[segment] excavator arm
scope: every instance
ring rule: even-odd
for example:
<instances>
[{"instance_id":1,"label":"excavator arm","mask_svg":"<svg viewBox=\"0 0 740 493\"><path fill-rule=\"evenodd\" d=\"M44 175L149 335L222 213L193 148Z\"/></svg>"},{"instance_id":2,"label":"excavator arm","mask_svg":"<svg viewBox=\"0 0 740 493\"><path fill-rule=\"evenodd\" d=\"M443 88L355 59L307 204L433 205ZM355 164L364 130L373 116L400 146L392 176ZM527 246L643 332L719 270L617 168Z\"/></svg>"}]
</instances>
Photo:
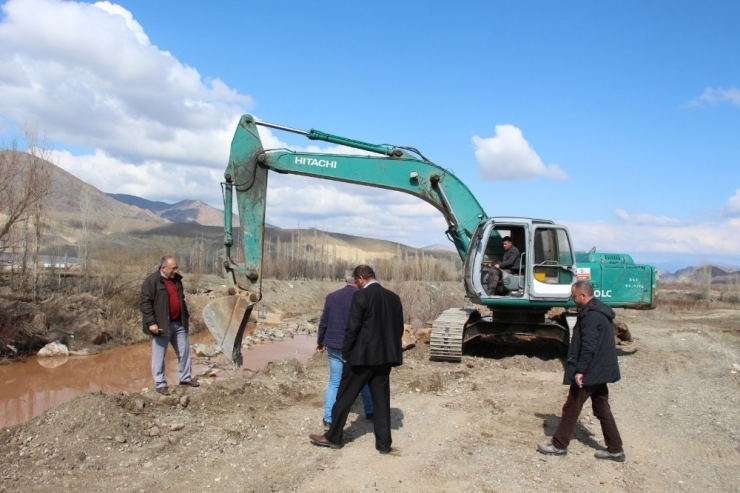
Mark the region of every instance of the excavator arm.
<instances>
[{"instance_id":1,"label":"excavator arm","mask_svg":"<svg viewBox=\"0 0 740 493\"><path fill-rule=\"evenodd\" d=\"M304 131L259 121L250 115L243 115L232 140L230 158L223 185L226 258L224 264L229 280L231 296L219 298L207 306L204 315L206 323L224 352L237 365L241 365L241 340L254 304L261 299L261 279L263 256L265 213L268 177L269 171L307 176L404 192L423 200L439 210L448 223L447 233L463 261L466 257L471 237L479 223L487 217L482 207L467 187L451 172L431 162L414 149L396 146L371 144L324 133L316 130ZM264 149L258 131L258 125L304 135L311 140L318 140L342 145L361 151L354 155L327 154ZM239 265L231 256L233 241L232 215L234 191L240 220L239 240L243 249L244 263ZM310 191L304 198L307 204L311 200Z\"/></svg>"}]
</instances>

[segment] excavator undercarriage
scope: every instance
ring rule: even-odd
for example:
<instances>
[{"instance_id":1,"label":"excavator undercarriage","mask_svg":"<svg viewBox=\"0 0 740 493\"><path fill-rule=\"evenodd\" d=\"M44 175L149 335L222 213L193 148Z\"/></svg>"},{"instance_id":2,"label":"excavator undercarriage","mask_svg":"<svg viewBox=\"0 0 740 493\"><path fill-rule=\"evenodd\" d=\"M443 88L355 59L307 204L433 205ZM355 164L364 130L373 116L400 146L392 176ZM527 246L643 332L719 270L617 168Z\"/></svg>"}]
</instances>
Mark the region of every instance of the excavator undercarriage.
<instances>
[{"instance_id":1,"label":"excavator undercarriage","mask_svg":"<svg viewBox=\"0 0 740 493\"><path fill-rule=\"evenodd\" d=\"M479 310L472 308L450 308L442 313L434 322L431 333L430 348L430 360L460 362L462 358L463 347L467 343L482 336L519 335L531 335L557 341L567 346L569 342L570 333L567 321L563 313L551 319L546 318L546 312L517 310L496 309L493 316L482 316Z\"/></svg>"}]
</instances>

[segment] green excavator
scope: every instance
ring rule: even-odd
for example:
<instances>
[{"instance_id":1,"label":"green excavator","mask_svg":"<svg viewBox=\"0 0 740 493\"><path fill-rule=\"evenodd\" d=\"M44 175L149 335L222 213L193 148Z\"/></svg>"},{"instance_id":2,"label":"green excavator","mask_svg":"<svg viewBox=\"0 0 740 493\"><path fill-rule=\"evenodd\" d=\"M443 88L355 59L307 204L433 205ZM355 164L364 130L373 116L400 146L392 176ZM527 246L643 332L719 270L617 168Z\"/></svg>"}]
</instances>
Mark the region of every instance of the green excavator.
<instances>
[{"instance_id":1,"label":"green excavator","mask_svg":"<svg viewBox=\"0 0 740 493\"><path fill-rule=\"evenodd\" d=\"M223 184L225 237L225 266L229 295L214 299L204 310L205 322L224 354L239 367L242 363L241 344L253 306L260 300L265 236L265 209L269 172L286 173L388 189L410 194L434 206L448 222L446 233L462 260L464 289L471 302L491 310L491 315L472 308L451 308L442 313L432 325L430 355L434 360L461 361L463 344L481 335L526 334L553 339L567 345L570 333L566 313L575 307L570 297L570 287L576 280L585 279L592 284L597 298L613 308L652 309L657 305L658 273L654 267L636 264L628 254L574 251L568 229L549 220L517 217L489 217L468 188L452 172L433 163L412 147L371 144L314 130L306 131L260 121L251 115L242 115L235 133ZM311 140L323 141L365 151L361 156L263 149L257 126L304 135ZM512 273L504 272L499 289L489 293L486 281L490 265L501 259L504 252L502 240L508 235L521 254L520 268ZM235 191L240 224L239 233L244 258L241 264L232 259L233 233L231 216ZM566 310L551 310L559 306Z\"/></svg>"}]
</instances>

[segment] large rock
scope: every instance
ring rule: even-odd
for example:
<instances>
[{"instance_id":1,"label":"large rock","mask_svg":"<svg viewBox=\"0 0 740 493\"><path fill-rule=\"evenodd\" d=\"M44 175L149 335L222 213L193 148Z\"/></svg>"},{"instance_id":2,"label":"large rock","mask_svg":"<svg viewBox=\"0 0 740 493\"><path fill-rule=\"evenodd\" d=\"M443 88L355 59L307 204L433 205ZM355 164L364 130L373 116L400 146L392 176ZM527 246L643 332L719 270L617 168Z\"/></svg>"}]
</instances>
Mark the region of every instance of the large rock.
<instances>
[{"instance_id":1,"label":"large rock","mask_svg":"<svg viewBox=\"0 0 740 493\"><path fill-rule=\"evenodd\" d=\"M37 356L40 357L65 357L69 355L69 350L67 346L61 343L57 342L53 342L48 344L38 351Z\"/></svg>"},{"instance_id":2,"label":"large rock","mask_svg":"<svg viewBox=\"0 0 740 493\"><path fill-rule=\"evenodd\" d=\"M416 346L417 340L414 334L414 329L411 325L405 324L404 327L404 331L402 339L402 348L404 351L412 348Z\"/></svg>"},{"instance_id":3,"label":"large rock","mask_svg":"<svg viewBox=\"0 0 740 493\"><path fill-rule=\"evenodd\" d=\"M619 344L623 342L632 342L632 337L627 324L621 321L616 321L615 319L614 324L614 329L615 341Z\"/></svg>"},{"instance_id":4,"label":"large rock","mask_svg":"<svg viewBox=\"0 0 740 493\"><path fill-rule=\"evenodd\" d=\"M195 353L197 357L213 358L222 351L214 346L209 344L191 344L191 348Z\"/></svg>"},{"instance_id":5,"label":"large rock","mask_svg":"<svg viewBox=\"0 0 740 493\"><path fill-rule=\"evenodd\" d=\"M431 340L431 333L432 329L430 328L425 328L417 331L414 334L417 340L417 341L422 342L426 344L429 344Z\"/></svg>"}]
</instances>

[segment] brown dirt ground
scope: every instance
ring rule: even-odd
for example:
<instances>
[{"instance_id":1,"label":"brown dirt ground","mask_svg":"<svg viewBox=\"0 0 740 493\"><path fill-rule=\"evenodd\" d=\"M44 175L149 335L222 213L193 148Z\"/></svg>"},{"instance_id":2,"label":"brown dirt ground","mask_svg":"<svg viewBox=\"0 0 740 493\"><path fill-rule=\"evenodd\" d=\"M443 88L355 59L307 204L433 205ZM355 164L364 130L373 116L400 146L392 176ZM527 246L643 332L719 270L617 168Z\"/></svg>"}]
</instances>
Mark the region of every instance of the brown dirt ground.
<instances>
[{"instance_id":1,"label":"brown dirt ground","mask_svg":"<svg viewBox=\"0 0 740 493\"><path fill-rule=\"evenodd\" d=\"M292 360L272 364L255 375L244 371L229 379L206 381L201 388L176 388L174 396L162 397L152 392L108 394L90 393L46 412L24 424L0 430L0 491L220 491L363 491L400 492L661 491L740 491L740 370L740 349L737 337L737 309L671 313L661 309L650 312L620 312L636 341L619 355L623 380L611 386L613 410L623 437L627 459L626 463L601 462L592 456L604 444L598 422L586 408L566 458L538 455L536 445L554 432L565 396L558 348L547 343L511 344L478 343L468 351L460 365L428 361L428 347L422 344L405 354L405 364L391 373L393 452L385 457L375 452L372 425L364 421L359 401L345 428L345 445L340 451L311 446L307 434L320 432L323 395L328 371L325 357L317 354L305 364ZM284 312L309 309L318 312L328 287L304 286L316 296L290 294L301 303L283 307Z\"/></svg>"}]
</instances>

